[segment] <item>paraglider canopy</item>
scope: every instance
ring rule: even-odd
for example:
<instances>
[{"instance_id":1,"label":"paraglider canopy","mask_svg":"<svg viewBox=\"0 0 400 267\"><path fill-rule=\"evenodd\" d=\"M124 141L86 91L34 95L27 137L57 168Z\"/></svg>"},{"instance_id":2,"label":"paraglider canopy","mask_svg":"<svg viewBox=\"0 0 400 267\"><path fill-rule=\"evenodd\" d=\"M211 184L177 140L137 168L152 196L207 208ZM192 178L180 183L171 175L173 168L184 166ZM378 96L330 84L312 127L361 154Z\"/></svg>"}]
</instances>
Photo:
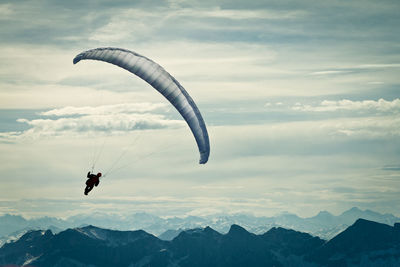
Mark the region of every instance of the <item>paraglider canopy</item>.
<instances>
[{"instance_id":1,"label":"paraglider canopy","mask_svg":"<svg viewBox=\"0 0 400 267\"><path fill-rule=\"evenodd\" d=\"M200 154L200 164L205 164L208 160L210 151L209 138L205 123L199 110L193 100L180 83L163 68L153 61L139 54L125 49L117 48L98 48L79 53L73 60L74 64L87 59L103 61L116 65L136 75L148 83L159 92L175 107L185 120L190 128L196 140Z\"/></svg>"}]
</instances>

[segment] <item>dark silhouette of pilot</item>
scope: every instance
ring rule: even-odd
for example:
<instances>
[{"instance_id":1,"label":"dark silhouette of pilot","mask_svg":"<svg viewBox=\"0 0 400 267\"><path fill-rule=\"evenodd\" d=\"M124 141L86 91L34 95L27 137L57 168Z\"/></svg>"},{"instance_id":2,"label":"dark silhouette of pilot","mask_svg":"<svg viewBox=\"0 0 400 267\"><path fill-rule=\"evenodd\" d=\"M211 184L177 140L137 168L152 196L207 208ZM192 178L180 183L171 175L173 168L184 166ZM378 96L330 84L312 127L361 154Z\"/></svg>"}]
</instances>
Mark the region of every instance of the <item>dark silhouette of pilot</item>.
<instances>
[{"instance_id":1,"label":"dark silhouette of pilot","mask_svg":"<svg viewBox=\"0 0 400 267\"><path fill-rule=\"evenodd\" d=\"M88 180L86 182L86 187L84 193L86 196L92 190L94 186L98 186L100 181L100 177L103 175L101 173L97 173L97 175L89 173L91 172L89 171L87 175Z\"/></svg>"}]
</instances>

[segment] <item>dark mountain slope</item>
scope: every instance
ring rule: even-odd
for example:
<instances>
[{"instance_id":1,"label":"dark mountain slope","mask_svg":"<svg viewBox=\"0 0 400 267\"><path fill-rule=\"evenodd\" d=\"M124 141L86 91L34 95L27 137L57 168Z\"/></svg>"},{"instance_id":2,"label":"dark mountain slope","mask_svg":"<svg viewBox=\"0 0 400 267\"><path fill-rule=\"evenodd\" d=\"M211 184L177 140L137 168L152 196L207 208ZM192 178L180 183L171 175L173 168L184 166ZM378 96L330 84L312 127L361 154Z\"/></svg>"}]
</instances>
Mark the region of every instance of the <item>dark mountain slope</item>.
<instances>
[{"instance_id":1,"label":"dark mountain slope","mask_svg":"<svg viewBox=\"0 0 400 267\"><path fill-rule=\"evenodd\" d=\"M315 249L319 247L325 243L325 241L317 237L314 237L306 233L286 229L280 227L274 228L262 235L263 240L267 243L268 250L276 251L285 256L294 255L299 256L304 255Z\"/></svg>"},{"instance_id":2,"label":"dark mountain slope","mask_svg":"<svg viewBox=\"0 0 400 267\"><path fill-rule=\"evenodd\" d=\"M175 262L181 266L281 266L274 255L265 248L265 243L260 236L248 232L243 228L236 225L232 225L229 232L225 235L220 234L209 227L202 229L191 230L180 233L171 243L170 249L175 258L170 260Z\"/></svg>"},{"instance_id":3,"label":"dark mountain slope","mask_svg":"<svg viewBox=\"0 0 400 267\"><path fill-rule=\"evenodd\" d=\"M143 231L116 231L103 229L91 226L83 228L69 229L53 236L50 231L37 231L28 233L21 237L18 241L4 245L0 250L0 264L13 264L22 265L29 262L32 266L72 266L76 265L113 266L118 262L122 266L127 266L132 262L137 262L142 259L144 255L150 255L159 251L165 247L165 243L157 238Z\"/></svg>"},{"instance_id":4,"label":"dark mountain slope","mask_svg":"<svg viewBox=\"0 0 400 267\"><path fill-rule=\"evenodd\" d=\"M55 235L50 231L32 231L24 235L17 241L4 245L0 250L0 265L12 264L16 265L45 266L96 266L100 267L105 266L220 266L334 266L400 266L400 224L391 226L360 219L347 229L328 242L308 234L282 228L273 228L269 231L261 235L250 233L238 225L232 225L227 234L221 234L209 227L183 231L171 241L163 241L143 231L114 231L91 226L66 230Z\"/></svg>"},{"instance_id":5,"label":"dark mountain slope","mask_svg":"<svg viewBox=\"0 0 400 267\"><path fill-rule=\"evenodd\" d=\"M344 231L333 238L310 255L309 259L312 261L333 266L345 266L351 263L357 264L361 262L362 258L371 257L371 260L375 260L379 258L386 259L391 257L400 258L400 230L397 223L394 227L387 225L362 219L358 219L355 223Z\"/></svg>"},{"instance_id":6,"label":"dark mountain slope","mask_svg":"<svg viewBox=\"0 0 400 267\"><path fill-rule=\"evenodd\" d=\"M143 231L118 231L103 229L92 226L81 228L69 229L54 235L49 231L37 231L26 234L17 241L6 245L0 249L0 264L15 264L22 265L28 263L33 266L184 266L282 266L278 258L283 259L292 252L301 257L308 251L298 249L298 247L315 248L323 241L306 234L280 228L264 235L257 235L250 233L240 226L232 225L228 233L224 235L217 232L209 227L184 231L171 241L163 241ZM281 251L285 251L285 255L280 255Z\"/></svg>"},{"instance_id":7,"label":"dark mountain slope","mask_svg":"<svg viewBox=\"0 0 400 267\"><path fill-rule=\"evenodd\" d=\"M44 251L48 251L52 250L52 247L50 241L55 237L50 230L44 231L39 230L37 231L32 231L28 232L16 241L12 243L8 243L3 246L0 250L0 266L8 264L23 265L27 262L35 258L40 256Z\"/></svg>"}]
</instances>

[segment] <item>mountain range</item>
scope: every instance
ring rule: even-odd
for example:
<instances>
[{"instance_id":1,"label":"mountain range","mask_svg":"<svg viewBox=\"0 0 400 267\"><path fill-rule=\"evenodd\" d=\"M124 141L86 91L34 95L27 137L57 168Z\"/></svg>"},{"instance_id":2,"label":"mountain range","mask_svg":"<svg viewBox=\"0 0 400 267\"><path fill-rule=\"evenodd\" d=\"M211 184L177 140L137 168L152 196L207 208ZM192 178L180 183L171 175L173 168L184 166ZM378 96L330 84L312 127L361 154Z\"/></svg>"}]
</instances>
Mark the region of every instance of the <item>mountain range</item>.
<instances>
[{"instance_id":1,"label":"mountain range","mask_svg":"<svg viewBox=\"0 0 400 267\"><path fill-rule=\"evenodd\" d=\"M354 207L336 216L326 211L321 211L315 216L307 218L303 218L291 213L285 213L272 217L261 217L245 214L237 214L233 215L219 214L207 216L193 216L164 218L146 213L137 213L127 216L123 216L116 214L110 214L96 213L88 215L83 214L70 217L66 219L62 219L50 217L46 217L31 219L25 219L23 216L6 214L0 217L0 245L10 240L14 240L29 230L46 229L51 229L53 233L57 233L68 228L81 227L87 225L94 225L104 228L122 230L131 230L142 229L165 240L171 240L175 237L183 230L209 226L222 233L227 233L232 224L240 225L249 231L257 234L261 234L274 227L281 227L309 233L314 236L318 236L323 239L329 240L352 224L359 218L392 225L400 220L399 218L391 214L383 214L369 210L364 210Z\"/></svg>"},{"instance_id":2,"label":"mountain range","mask_svg":"<svg viewBox=\"0 0 400 267\"><path fill-rule=\"evenodd\" d=\"M0 265L37 266L99 266L222 266L368 266L400 266L400 222L392 226L362 219L358 219L355 223L328 241L300 232L279 227L274 227L262 234L254 234L237 225L231 225L229 230L226 234L222 234L209 227L181 231L178 235L170 241L162 240L142 230L130 231L109 230L93 226L88 226L65 230L55 234L50 230L34 230L28 232L15 241L3 245L0 249Z\"/></svg>"}]
</instances>

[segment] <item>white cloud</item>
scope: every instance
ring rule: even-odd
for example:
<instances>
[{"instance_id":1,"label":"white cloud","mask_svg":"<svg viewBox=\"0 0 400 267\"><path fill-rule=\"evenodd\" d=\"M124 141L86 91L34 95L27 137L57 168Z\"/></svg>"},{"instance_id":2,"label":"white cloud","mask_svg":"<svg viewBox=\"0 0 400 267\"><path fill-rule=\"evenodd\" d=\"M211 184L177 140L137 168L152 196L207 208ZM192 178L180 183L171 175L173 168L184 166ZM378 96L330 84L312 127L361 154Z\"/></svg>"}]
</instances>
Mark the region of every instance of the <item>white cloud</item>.
<instances>
[{"instance_id":1,"label":"white cloud","mask_svg":"<svg viewBox=\"0 0 400 267\"><path fill-rule=\"evenodd\" d=\"M312 72L311 75L330 75L339 74L350 73L351 71L335 70L329 70L327 71L322 71Z\"/></svg>"},{"instance_id":2,"label":"white cloud","mask_svg":"<svg viewBox=\"0 0 400 267\"><path fill-rule=\"evenodd\" d=\"M9 141L21 139L32 139L67 135L68 136L82 136L101 134L115 134L124 133L137 130L170 128L177 128L181 127L185 124L183 120L176 120L168 119L162 114L147 113L160 108L166 109L166 105L162 104L140 103L135 104L122 104L93 107L68 107L55 109L40 113L40 115L47 116L57 116L57 118L39 119L34 119L30 120L21 118L16 121L28 124L30 128L21 132L5 132L0 135L0 140L5 141Z\"/></svg>"},{"instance_id":3,"label":"white cloud","mask_svg":"<svg viewBox=\"0 0 400 267\"><path fill-rule=\"evenodd\" d=\"M140 113L153 111L158 110L167 110L168 105L160 103L154 104L156 103L123 103L125 104L106 105L95 107L88 106L82 107L76 107L70 106L62 108L57 109L53 109L45 112L41 112L40 115L47 116L57 116L80 115L105 115L123 113L133 113L138 112Z\"/></svg>"},{"instance_id":4,"label":"white cloud","mask_svg":"<svg viewBox=\"0 0 400 267\"><path fill-rule=\"evenodd\" d=\"M0 132L0 142L9 142L14 141L19 139L22 133L22 132L13 131L11 132Z\"/></svg>"},{"instance_id":5,"label":"white cloud","mask_svg":"<svg viewBox=\"0 0 400 267\"><path fill-rule=\"evenodd\" d=\"M108 115L89 115L76 118L43 119L28 120L24 119L18 119L18 122L26 123L30 125L32 128L24 132L24 135L33 136L49 136L58 135L66 133L75 133L100 131L101 132L119 132L146 129L153 129L180 126L180 121L165 119L163 115L147 114L112 114Z\"/></svg>"},{"instance_id":6,"label":"white cloud","mask_svg":"<svg viewBox=\"0 0 400 267\"><path fill-rule=\"evenodd\" d=\"M398 98L391 101L383 100L385 99L380 99L376 101L372 100L354 101L345 99L338 101L331 101L325 100L320 103L321 104L316 106L306 105L296 105L291 108L294 110L303 111L320 112L337 111L341 110L354 111L370 111L374 112L395 113L400 113L400 99Z\"/></svg>"},{"instance_id":7,"label":"white cloud","mask_svg":"<svg viewBox=\"0 0 400 267\"><path fill-rule=\"evenodd\" d=\"M324 100L318 105L302 105L298 103L291 107L294 110L308 112L316 112L320 113L328 111L330 116L334 116L338 114L334 112L345 111L350 112L348 117L334 118L316 121L311 124L316 126L321 129L327 130L327 135L341 135L349 137L362 138L386 138L400 135L400 128L397 126L400 125L400 119L398 115L400 112L400 99L396 99L389 101L383 99L375 100L352 101L352 100L343 99L338 101L332 101ZM359 117L361 113L364 117Z\"/></svg>"},{"instance_id":8,"label":"white cloud","mask_svg":"<svg viewBox=\"0 0 400 267\"><path fill-rule=\"evenodd\" d=\"M342 134L346 136L360 138L384 138L391 137L400 136L400 128L397 126L400 125L400 118L397 116L382 116L380 117L369 117L365 118L353 119L339 120L334 123L327 124L327 126L332 128L338 134Z\"/></svg>"},{"instance_id":9,"label":"white cloud","mask_svg":"<svg viewBox=\"0 0 400 267\"><path fill-rule=\"evenodd\" d=\"M302 17L306 14L304 11L277 11L262 9L257 10L229 9L222 9L218 7L213 8L205 9L189 9L189 8L177 10L176 12L171 15L172 16L198 17L207 18L221 18L233 20L261 19L282 20L290 19L294 19Z\"/></svg>"},{"instance_id":10,"label":"white cloud","mask_svg":"<svg viewBox=\"0 0 400 267\"><path fill-rule=\"evenodd\" d=\"M355 67L358 68L371 69L388 68L400 68L400 64L398 63L394 63L390 64L363 64Z\"/></svg>"},{"instance_id":11,"label":"white cloud","mask_svg":"<svg viewBox=\"0 0 400 267\"><path fill-rule=\"evenodd\" d=\"M387 64L365 64L355 65L343 66L336 68L330 69L332 70L316 71L309 74L311 75L331 75L342 74L358 72L361 70L376 70L383 69L400 68L400 64L396 63L389 63Z\"/></svg>"}]
</instances>

